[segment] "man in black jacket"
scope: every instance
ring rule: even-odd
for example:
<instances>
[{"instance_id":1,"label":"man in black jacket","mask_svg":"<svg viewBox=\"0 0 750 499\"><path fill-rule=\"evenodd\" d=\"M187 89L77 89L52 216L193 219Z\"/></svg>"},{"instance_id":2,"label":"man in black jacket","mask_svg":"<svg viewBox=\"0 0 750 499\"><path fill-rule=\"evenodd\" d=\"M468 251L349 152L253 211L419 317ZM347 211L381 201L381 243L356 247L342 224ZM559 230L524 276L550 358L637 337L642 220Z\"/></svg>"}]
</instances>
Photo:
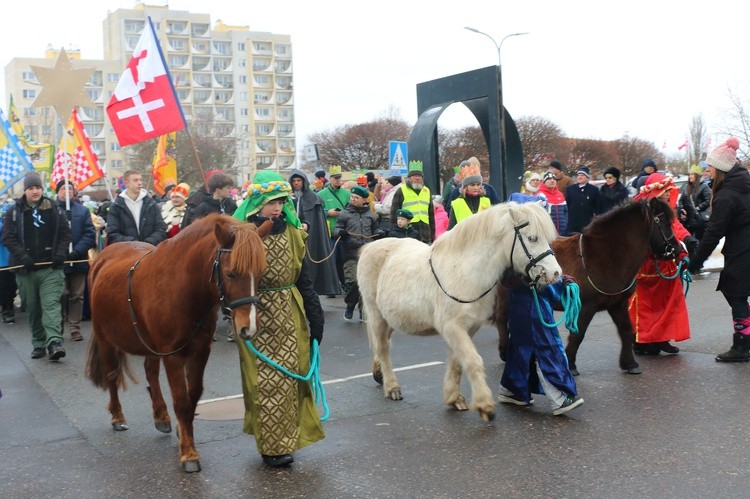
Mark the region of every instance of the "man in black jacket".
<instances>
[{"instance_id":1,"label":"man in black jacket","mask_svg":"<svg viewBox=\"0 0 750 499\"><path fill-rule=\"evenodd\" d=\"M108 244L129 241L141 241L155 245L166 239L166 225L161 215L160 209L155 201L142 187L142 176L134 170L128 170L123 175L126 187L111 206L107 218L107 238Z\"/></svg>"},{"instance_id":2,"label":"man in black jacket","mask_svg":"<svg viewBox=\"0 0 750 499\"><path fill-rule=\"evenodd\" d=\"M600 193L599 189L589 183L590 175L589 167L583 166L576 171L576 184L569 186L566 190L565 197L568 207L568 233L581 232L591 221L596 213L597 214L599 205L598 200Z\"/></svg>"},{"instance_id":3,"label":"man in black jacket","mask_svg":"<svg viewBox=\"0 0 750 499\"><path fill-rule=\"evenodd\" d=\"M23 266L16 271L16 279L21 297L25 305L32 335L32 359L43 358L48 352L50 360L56 361L65 356L61 327L62 320L60 302L64 287L63 266L71 239L70 230L66 217L54 201L43 196L42 181L37 173L29 172L23 180L24 193L6 213L3 226L2 241L10 253L9 266Z\"/></svg>"}]
</instances>

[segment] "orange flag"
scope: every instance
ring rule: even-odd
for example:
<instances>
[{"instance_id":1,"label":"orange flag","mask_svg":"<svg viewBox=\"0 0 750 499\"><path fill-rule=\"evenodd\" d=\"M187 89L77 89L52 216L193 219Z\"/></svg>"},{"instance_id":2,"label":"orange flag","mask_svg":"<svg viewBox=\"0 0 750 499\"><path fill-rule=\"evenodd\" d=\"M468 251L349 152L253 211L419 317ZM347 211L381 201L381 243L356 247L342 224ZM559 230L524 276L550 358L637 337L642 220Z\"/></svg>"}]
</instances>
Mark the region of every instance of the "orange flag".
<instances>
[{"instance_id":1,"label":"orange flag","mask_svg":"<svg viewBox=\"0 0 750 499\"><path fill-rule=\"evenodd\" d=\"M75 108L67 125L55 156L52 174L50 178L51 187L54 190L58 182L66 177L78 191L104 176L97 154L92 150L90 140Z\"/></svg>"},{"instance_id":2,"label":"orange flag","mask_svg":"<svg viewBox=\"0 0 750 499\"><path fill-rule=\"evenodd\" d=\"M172 132L161 136L158 142L156 152L152 164L152 175L154 182L154 189L158 194L164 196L166 186L177 184L177 166L175 154L175 149L176 133Z\"/></svg>"}]
</instances>

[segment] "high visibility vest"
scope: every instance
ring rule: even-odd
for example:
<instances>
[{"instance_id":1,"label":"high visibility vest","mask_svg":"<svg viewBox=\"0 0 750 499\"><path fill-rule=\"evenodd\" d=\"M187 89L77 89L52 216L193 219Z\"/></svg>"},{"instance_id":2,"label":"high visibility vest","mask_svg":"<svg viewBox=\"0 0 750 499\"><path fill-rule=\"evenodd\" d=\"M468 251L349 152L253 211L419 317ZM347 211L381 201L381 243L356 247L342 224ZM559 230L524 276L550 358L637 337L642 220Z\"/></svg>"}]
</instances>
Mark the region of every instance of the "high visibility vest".
<instances>
[{"instance_id":1,"label":"high visibility vest","mask_svg":"<svg viewBox=\"0 0 750 499\"><path fill-rule=\"evenodd\" d=\"M460 197L451 202L451 209L453 212L457 223L474 214L469 207L464 198ZM479 202L479 206L477 212L478 213L487 209L491 206L489 198L481 195Z\"/></svg>"},{"instance_id":2,"label":"high visibility vest","mask_svg":"<svg viewBox=\"0 0 750 499\"><path fill-rule=\"evenodd\" d=\"M414 215L410 223L421 222L429 224L429 216L428 209L431 198L429 189L425 185L418 194L404 183L402 183L401 188L403 195L402 209L407 209Z\"/></svg>"}]
</instances>

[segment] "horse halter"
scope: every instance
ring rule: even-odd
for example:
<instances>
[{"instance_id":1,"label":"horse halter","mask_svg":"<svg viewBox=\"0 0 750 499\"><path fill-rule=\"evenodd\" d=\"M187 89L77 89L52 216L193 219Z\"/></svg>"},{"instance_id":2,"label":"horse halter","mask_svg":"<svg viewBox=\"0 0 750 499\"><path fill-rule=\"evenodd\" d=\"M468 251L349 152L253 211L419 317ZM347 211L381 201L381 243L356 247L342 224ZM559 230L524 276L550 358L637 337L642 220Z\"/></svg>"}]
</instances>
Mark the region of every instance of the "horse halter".
<instances>
[{"instance_id":1,"label":"horse halter","mask_svg":"<svg viewBox=\"0 0 750 499\"><path fill-rule=\"evenodd\" d=\"M515 268L513 264L513 257L516 241L518 241L529 261L524 270L524 271L530 282L530 286L534 286L541 277L540 273L536 278L532 278L530 271L543 259L554 254L553 250L550 248L546 251L535 257L531 255L531 254L524 242L520 230L525 227L529 226L529 222L524 222L526 223L514 226L515 235L512 246L510 262L512 268Z\"/></svg>"},{"instance_id":2,"label":"horse halter","mask_svg":"<svg viewBox=\"0 0 750 499\"><path fill-rule=\"evenodd\" d=\"M664 212L652 213L652 234L656 228L661 236L663 245L661 249L661 254L657 255L662 259L674 259L677 255L677 240L674 234L670 237L665 234L664 230L661 226L662 217L666 216ZM648 207L650 213L652 209L649 203ZM651 248L655 254L654 248Z\"/></svg>"},{"instance_id":3,"label":"horse halter","mask_svg":"<svg viewBox=\"0 0 750 499\"><path fill-rule=\"evenodd\" d=\"M234 309L247 304L258 305L261 300L254 294L249 295L232 301L227 304L226 291L224 284L223 275L221 264L221 257L222 253L231 253L232 249L217 248L217 253L213 265L210 281L215 277L220 296L221 308L222 314L226 317L231 317ZM255 293L255 287L254 276L251 275L251 293Z\"/></svg>"}]
</instances>

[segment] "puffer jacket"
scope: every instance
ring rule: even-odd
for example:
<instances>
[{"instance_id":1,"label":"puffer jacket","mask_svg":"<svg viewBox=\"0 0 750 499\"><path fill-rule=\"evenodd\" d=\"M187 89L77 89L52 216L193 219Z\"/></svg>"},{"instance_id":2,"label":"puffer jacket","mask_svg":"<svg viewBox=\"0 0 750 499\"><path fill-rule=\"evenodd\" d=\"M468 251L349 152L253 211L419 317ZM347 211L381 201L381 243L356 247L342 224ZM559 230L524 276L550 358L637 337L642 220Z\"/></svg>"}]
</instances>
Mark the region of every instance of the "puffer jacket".
<instances>
[{"instance_id":1,"label":"puffer jacket","mask_svg":"<svg viewBox=\"0 0 750 499\"><path fill-rule=\"evenodd\" d=\"M366 203L360 209L349 204L337 218L333 234L334 238L342 236L342 240L339 244L343 244L343 257L344 261L351 260L357 260L359 249L367 243L373 241L377 236L382 235L382 231L380 231L378 221Z\"/></svg>"}]
</instances>

